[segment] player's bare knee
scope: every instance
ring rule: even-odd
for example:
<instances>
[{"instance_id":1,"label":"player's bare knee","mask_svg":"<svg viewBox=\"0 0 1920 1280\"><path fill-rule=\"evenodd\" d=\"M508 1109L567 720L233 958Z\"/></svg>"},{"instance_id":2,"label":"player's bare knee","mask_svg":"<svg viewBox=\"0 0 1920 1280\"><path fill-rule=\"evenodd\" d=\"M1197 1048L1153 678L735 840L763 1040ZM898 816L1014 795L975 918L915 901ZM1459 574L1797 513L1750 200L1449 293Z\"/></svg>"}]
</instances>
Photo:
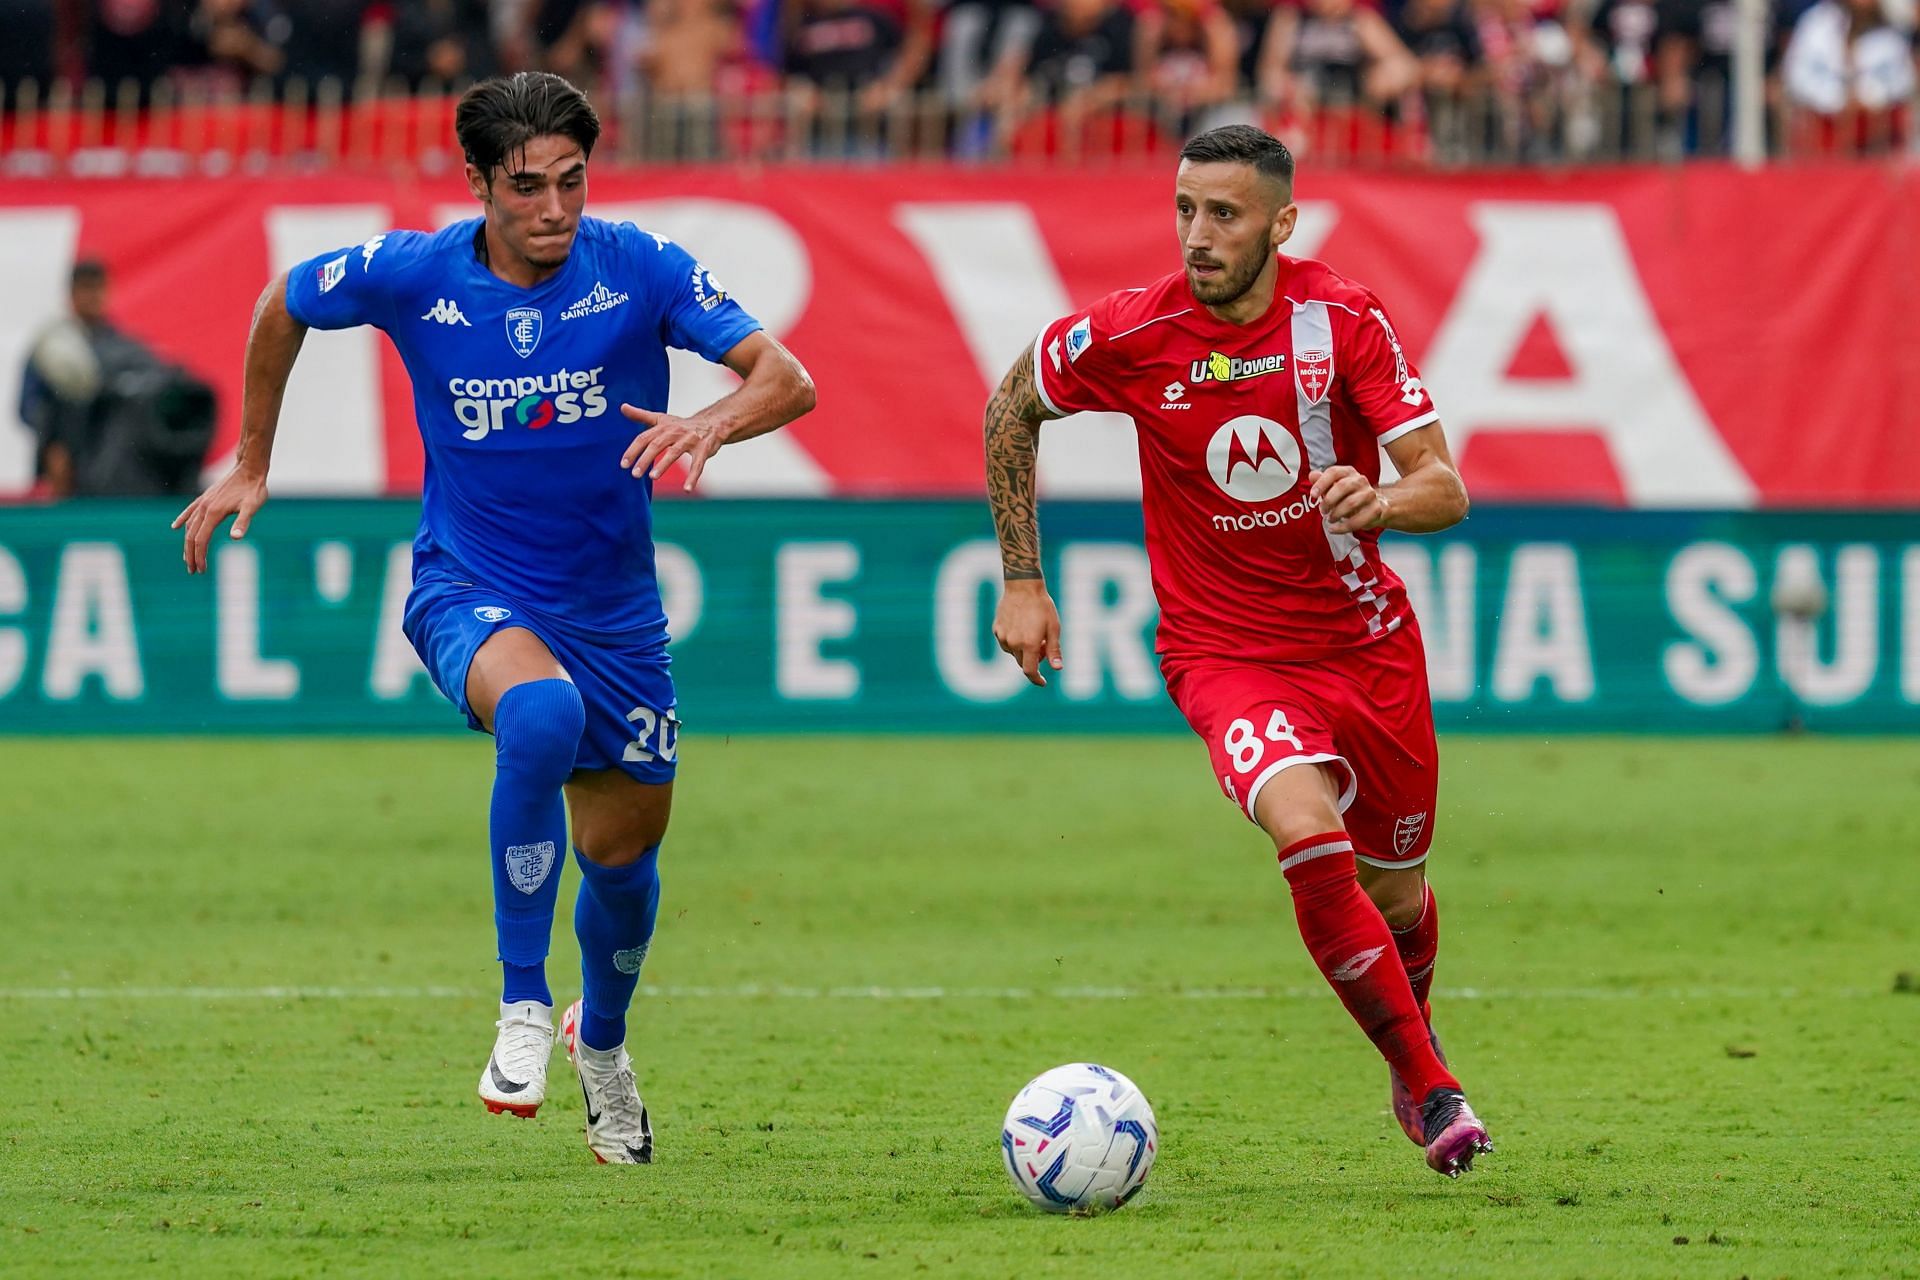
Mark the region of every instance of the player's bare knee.
<instances>
[{"instance_id":1,"label":"player's bare knee","mask_svg":"<svg viewBox=\"0 0 1920 1280\"><path fill-rule=\"evenodd\" d=\"M1362 862L1362 887L1390 927L1396 930L1405 930L1418 923L1424 908L1424 880L1419 868L1389 870L1369 867Z\"/></svg>"},{"instance_id":2,"label":"player's bare knee","mask_svg":"<svg viewBox=\"0 0 1920 1280\"><path fill-rule=\"evenodd\" d=\"M630 865L663 841L665 833L665 821L637 818L629 822L607 821L594 825L583 826L576 821L574 843L582 857L598 865L614 868Z\"/></svg>"},{"instance_id":3,"label":"player's bare knee","mask_svg":"<svg viewBox=\"0 0 1920 1280\"><path fill-rule=\"evenodd\" d=\"M1283 770L1272 776L1253 798L1252 810L1255 820L1275 842L1276 849L1283 850L1313 836L1344 830L1336 793L1321 766L1300 766Z\"/></svg>"},{"instance_id":4,"label":"player's bare knee","mask_svg":"<svg viewBox=\"0 0 1920 1280\"><path fill-rule=\"evenodd\" d=\"M577 775L567 788L572 817L573 841L582 857L601 866L619 867L631 864L664 840L670 816L672 784L643 784L623 774L608 772L588 772Z\"/></svg>"}]
</instances>

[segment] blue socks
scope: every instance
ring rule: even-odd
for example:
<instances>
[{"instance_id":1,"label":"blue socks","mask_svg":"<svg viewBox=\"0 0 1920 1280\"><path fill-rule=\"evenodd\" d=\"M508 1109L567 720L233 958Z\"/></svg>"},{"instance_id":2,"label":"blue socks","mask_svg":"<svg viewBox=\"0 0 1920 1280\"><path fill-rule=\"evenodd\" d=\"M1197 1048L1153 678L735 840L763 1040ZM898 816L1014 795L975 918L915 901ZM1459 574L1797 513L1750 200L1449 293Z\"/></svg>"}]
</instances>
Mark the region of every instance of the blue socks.
<instances>
[{"instance_id":1,"label":"blue socks","mask_svg":"<svg viewBox=\"0 0 1920 1280\"><path fill-rule=\"evenodd\" d=\"M582 696L570 681L554 678L513 686L501 696L495 709L496 773L490 811L490 832L498 954L503 967L503 1002L535 1001L552 1005L545 969L561 872L560 850L568 844L562 787L572 770L586 722Z\"/></svg>"},{"instance_id":2,"label":"blue socks","mask_svg":"<svg viewBox=\"0 0 1920 1280\"><path fill-rule=\"evenodd\" d=\"M606 1051L620 1046L626 1039L626 1016L655 927L660 889L657 866L659 846L655 844L629 865L615 868L593 863L575 849L575 857L584 878L576 903L575 924L582 957L583 998L579 1037L591 1049Z\"/></svg>"}]
</instances>

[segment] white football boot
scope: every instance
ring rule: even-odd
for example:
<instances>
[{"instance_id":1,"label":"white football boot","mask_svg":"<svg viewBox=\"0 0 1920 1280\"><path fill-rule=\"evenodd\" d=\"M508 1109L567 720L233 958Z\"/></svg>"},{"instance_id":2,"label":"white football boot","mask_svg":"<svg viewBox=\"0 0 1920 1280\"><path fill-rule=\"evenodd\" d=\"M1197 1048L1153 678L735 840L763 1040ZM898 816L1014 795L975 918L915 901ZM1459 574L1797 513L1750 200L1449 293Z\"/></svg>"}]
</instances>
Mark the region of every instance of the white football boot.
<instances>
[{"instance_id":1,"label":"white football boot","mask_svg":"<svg viewBox=\"0 0 1920 1280\"><path fill-rule=\"evenodd\" d=\"M579 1026L582 1004L578 999L564 1012L561 1029L562 1039L579 1076L585 1102L588 1145L600 1163L648 1164L652 1162L653 1140L648 1112L639 1094L632 1066L624 1045L608 1051L596 1050L579 1042Z\"/></svg>"},{"instance_id":2,"label":"white football boot","mask_svg":"<svg viewBox=\"0 0 1920 1280\"><path fill-rule=\"evenodd\" d=\"M479 1079L478 1092L490 1113L507 1113L524 1118L533 1118L545 1098L547 1071L555 1034L550 1006L532 1001L501 1005L501 1018L495 1023L499 1033L491 1056Z\"/></svg>"}]
</instances>

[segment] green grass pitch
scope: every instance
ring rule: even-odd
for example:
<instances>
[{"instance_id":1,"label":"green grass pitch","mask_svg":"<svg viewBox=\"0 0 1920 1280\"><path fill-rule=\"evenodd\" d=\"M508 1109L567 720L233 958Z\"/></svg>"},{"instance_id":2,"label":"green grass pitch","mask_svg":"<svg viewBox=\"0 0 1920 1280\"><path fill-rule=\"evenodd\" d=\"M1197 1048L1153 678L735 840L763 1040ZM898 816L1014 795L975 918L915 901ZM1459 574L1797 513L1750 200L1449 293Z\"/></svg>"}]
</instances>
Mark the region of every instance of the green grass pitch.
<instances>
[{"instance_id":1,"label":"green grass pitch","mask_svg":"<svg viewBox=\"0 0 1920 1280\"><path fill-rule=\"evenodd\" d=\"M484 740L1 740L0 1274L527 1276L1920 1276L1920 998L1898 974L1920 968L1920 740L1449 739L1433 872L1445 928L1435 1016L1500 1150L1456 1184L1429 1173L1387 1114L1384 1070L1308 966L1271 851L1210 785L1200 744L1180 738L689 738L664 873L667 893L632 1042L659 1139L653 1167L599 1168L583 1146L581 1099L562 1056L537 1121L487 1116L473 1093L496 1017L483 833L491 754ZM1087 1220L1040 1216L1014 1194L999 1162L997 1125L1015 1088L1045 1067L1088 1058L1127 1071L1155 1104L1164 1141L1146 1192L1124 1211ZM569 870L552 964L562 1002L576 993Z\"/></svg>"}]
</instances>

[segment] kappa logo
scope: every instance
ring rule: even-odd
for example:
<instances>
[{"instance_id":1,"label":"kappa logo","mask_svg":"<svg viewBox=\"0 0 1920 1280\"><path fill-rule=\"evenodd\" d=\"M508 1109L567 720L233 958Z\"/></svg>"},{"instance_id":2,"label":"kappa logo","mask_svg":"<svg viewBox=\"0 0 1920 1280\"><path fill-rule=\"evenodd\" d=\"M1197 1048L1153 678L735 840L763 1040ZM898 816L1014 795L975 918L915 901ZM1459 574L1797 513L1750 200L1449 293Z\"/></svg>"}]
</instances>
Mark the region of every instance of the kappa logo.
<instances>
[{"instance_id":1,"label":"kappa logo","mask_svg":"<svg viewBox=\"0 0 1920 1280\"><path fill-rule=\"evenodd\" d=\"M590 293L569 306L562 312L560 317L563 322L601 313L625 304L630 298L629 293L610 290L599 280Z\"/></svg>"},{"instance_id":2,"label":"kappa logo","mask_svg":"<svg viewBox=\"0 0 1920 1280\"><path fill-rule=\"evenodd\" d=\"M471 327L470 323L460 310L456 302L441 297L426 313L421 315L420 319L434 321L449 326L457 324L462 326Z\"/></svg>"},{"instance_id":3,"label":"kappa logo","mask_svg":"<svg viewBox=\"0 0 1920 1280\"><path fill-rule=\"evenodd\" d=\"M491 623L503 621L512 616L510 609L498 606L480 606L473 609L474 616L479 620Z\"/></svg>"},{"instance_id":4,"label":"kappa logo","mask_svg":"<svg viewBox=\"0 0 1920 1280\"><path fill-rule=\"evenodd\" d=\"M539 343L543 328L543 313L536 307L517 307L507 311L505 318L506 331L510 344L518 355L523 358L531 356Z\"/></svg>"},{"instance_id":5,"label":"kappa logo","mask_svg":"<svg viewBox=\"0 0 1920 1280\"><path fill-rule=\"evenodd\" d=\"M318 291L322 294L329 292L344 280L347 264L351 251L323 264L317 271Z\"/></svg>"},{"instance_id":6,"label":"kappa logo","mask_svg":"<svg viewBox=\"0 0 1920 1280\"><path fill-rule=\"evenodd\" d=\"M1193 382L1202 383L1210 381L1223 383L1250 379L1281 371L1285 368L1285 356L1280 353L1246 358L1230 357L1220 351L1214 351L1204 360L1196 360L1191 363L1189 377Z\"/></svg>"},{"instance_id":7,"label":"kappa logo","mask_svg":"<svg viewBox=\"0 0 1920 1280\"><path fill-rule=\"evenodd\" d=\"M505 858L511 885L524 895L532 895L544 883L556 860L556 844L551 840L531 844L510 846L506 849Z\"/></svg>"},{"instance_id":8,"label":"kappa logo","mask_svg":"<svg viewBox=\"0 0 1920 1280\"><path fill-rule=\"evenodd\" d=\"M1090 316L1079 321L1070 328L1066 336L1066 356L1069 363L1075 362L1091 346L1091 327Z\"/></svg>"},{"instance_id":9,"label":"kappa logo","mask_svg":"<svg viewBox=\"0 0 1920 1280\"><path fill-rule=\"evenodd\" d=\"M1415 814L1402 816L1396 822L1394 841L1396 855L1405 855L1413 849L1423 833L1428 817L1427 811Z\"/></svg>"},{"instance_id":10,"label":"kappa logo","mask_svg":"<svg viewBox=\"0 0 1920 1280\"><path fill-rule=\"evenodd\" d=\"M1317 404L1325 398L1330 388L1333 375L1333 360L1331 350L1323 350L1297 352L1295 366L1296 382L1300 393L1309 404Z\"/></svg>"},{"instance_id":11,"label":"kappa logo","mask_svg":"<svg viewBox=\"0 0 1920 1280\"><path fill-rule=\"evenodd\" d=\"M1386 950L1386 946L1377 946L1360 952L1349 958L1331 972L1328 976L1335 981L1348 982L1356 981L1370 970Z\"/></svg>"},{"instance_id":12,"label":"kappa logo","mask_svg":"<svg viewBox=\"0 0 1920 1280\"><path fill-rule=\"evenodd\" d=\"M1300 480L1300 446L1290 429L1269 418L1246 414L1224 423L1213 435L1206 452L1207 470L1219 489L1245 503L1265 503L1292 490Z\"/></svg>"},{"instance_id":13,"label":"kappa logo","mask_svg":"<svg viewBox=\"0 0 1920 1280\"><path fill-rule=\"evenodd\" d=\"M1048 346L1047 351L1056 374L1063 372L1061 341L1057 336Z\"/></svg>"},{"instance_id":14,"label":"kappa logo","mask_svg":"<svg viewBox=\"0 0 1920 1280\"><path fill-rule=\"evenodd\" d=\"M386 238L386 234L382 233L371 238L361 246L361 255L364 269L370 269L372 259L382 247Z\"/></svg>"}]
</instances>

